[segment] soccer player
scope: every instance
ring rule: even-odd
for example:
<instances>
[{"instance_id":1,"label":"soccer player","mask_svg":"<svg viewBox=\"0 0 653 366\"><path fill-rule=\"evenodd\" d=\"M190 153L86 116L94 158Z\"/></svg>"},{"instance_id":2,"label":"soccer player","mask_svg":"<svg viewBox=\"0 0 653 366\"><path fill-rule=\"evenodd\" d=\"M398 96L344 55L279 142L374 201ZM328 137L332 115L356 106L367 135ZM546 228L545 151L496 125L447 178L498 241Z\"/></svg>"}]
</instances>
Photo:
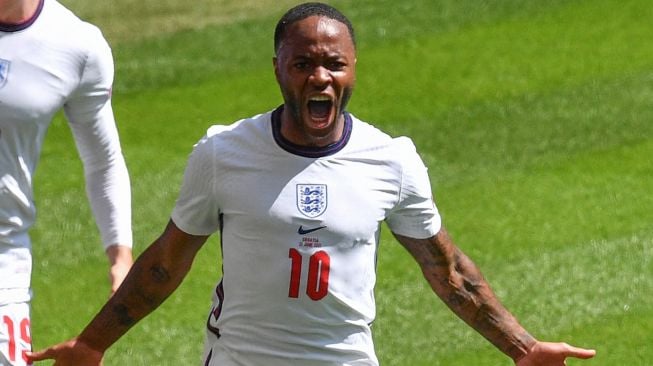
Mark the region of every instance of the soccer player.
<instances>
[{"instance_id":1,"label":"soccer player","mask_svg":"<svg viewBox=\"0 0 653 366\"><path fill-rule=\"evenodd\" d=\"M31 350L30 319L29 307L32 265L31 244L28 232L35 220L32 180L46 132L54 114L63 108L72 131L84 167L87 192L110 265L111 292L115 291L126 275L132 263L131 203L129 177L121 150L110 101L113 78L113 62L110 48L97 27L82 21L55 0L0 0L0 366L26 365L25 352Z\"/></svg>"},{"instance_id":2,"label":"soccer player","mask_svg":"<svg viewBox=\"0 0 653 366\"><path fill-rule=\"evenodd\" d=\"M326 4L306 3L289 10L278 22L275 33L274 71L285 103L273 111L245 119L228 126L215 126L199 141L189 159L178 200L163 234L140 256L123 285L78 337L30 356L35 360L56 359L58 365L99 365L106 349L169 296L185 277L198 250L212 233L220 231L223 259L223 275L214 292L214 301L207 320L207 334L203 365L222 366L257 366L378 365L369 325L375 318L374 288L377 250L381 223L385 221L399 242L415 257L432 289L453 311L519 365L563 365L567 357L591 358L595 352L561 343L540 342L528 333L497 299L475 265L451 242L433 201L426 168L409 138L392 138L344 110L355 84L356 51L354 32L348 18Z\"/></svg>"}]
</instances>

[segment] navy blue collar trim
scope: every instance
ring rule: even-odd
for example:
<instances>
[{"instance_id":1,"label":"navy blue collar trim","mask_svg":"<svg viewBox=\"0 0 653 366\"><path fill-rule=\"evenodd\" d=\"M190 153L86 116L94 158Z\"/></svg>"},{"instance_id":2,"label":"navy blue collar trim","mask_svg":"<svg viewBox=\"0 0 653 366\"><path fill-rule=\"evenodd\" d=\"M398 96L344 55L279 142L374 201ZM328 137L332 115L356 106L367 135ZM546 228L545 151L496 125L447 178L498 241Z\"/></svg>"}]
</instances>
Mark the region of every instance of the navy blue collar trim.
<instances>
[{"instance_id":1,"label":"navy blue collar trim","mask_svg":"<svg viewBox=\"0 0 653 366\"><path fill-rule=\"evenodd\" d=\"M0 23L0 31L5 32L14 32L21 31L29 27L34 23L41 13L44 6L44 0L40 0L37 8L35 12L29 19L24 22L17 24L10 24Z\"/></svg>"},{"instance_id":2,"label":"navy blue collar trim","mask_svg":"<svg viewBox=\"0 0 653 366\"><path fill-rule=\"evenodd\" d=\"M350 138L352 129L352 119L350 114L346 112L343 112L345 119L343 134L340 140L329 145L322 147L303 146L292 143L282 136L281 131L281 116L284 106L282 105L272 112L271 121L272 119L272 130L274 139L278 146L290 153L304 157L311 158L318 158L334 154L343 149L347 144Z\"/></svg>"}]
</instances>

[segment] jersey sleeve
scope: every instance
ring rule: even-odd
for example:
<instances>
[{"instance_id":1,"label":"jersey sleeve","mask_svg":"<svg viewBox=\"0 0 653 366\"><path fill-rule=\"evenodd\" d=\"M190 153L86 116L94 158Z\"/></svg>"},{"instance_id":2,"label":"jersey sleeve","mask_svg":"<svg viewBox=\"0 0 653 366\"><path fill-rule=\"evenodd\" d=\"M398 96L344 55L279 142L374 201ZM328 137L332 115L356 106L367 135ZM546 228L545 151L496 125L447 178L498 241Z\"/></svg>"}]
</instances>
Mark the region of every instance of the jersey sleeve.
<instances>
[{"instance_id":1,"label":"jersey sleeve","mask_svg":"<svg viewBox=\"0 0 653 366\"><path fill-rule=\"evenodd\" d=\"M171 216L172 221L183 231L192 235L209 235L217 231L219 227L219 209L216 199L215 189L216 173L214 154L214 140L207 135L196 144L188 160L179 194Z\"/></svg>"},{"instance_id":2,"label":"jersey sleeve","mask_svg":"<svg viewBox=\"0 0 653 366\"><path fill-rule=\"evenodd\" d=\"M437 234L441 226L441 218L433 199L427 168L419 156L414 145L409 138L400 138L396 141L400 150L397 155L401 157L401 186L398 203L386 218L386 222L393 233L412 238L425 239Z\"/></svg>"},{"instance_id":3,"label":"jersey sleeve","mask_svg":"<svg viewBox=\"0 0 653 366\"><path fill-rule=\"evenodd\" d=\"M91 27L86 44L87 51L79 84L64 105L64 111L72 131L79 154L83 164L88 198L105 247L113 244L132 245L131 217L131 192L128 172L121 148L117 129L111 104L111 91L114 73L113 59L110 47L97 28Z\"/></svg>"}]
</instances>

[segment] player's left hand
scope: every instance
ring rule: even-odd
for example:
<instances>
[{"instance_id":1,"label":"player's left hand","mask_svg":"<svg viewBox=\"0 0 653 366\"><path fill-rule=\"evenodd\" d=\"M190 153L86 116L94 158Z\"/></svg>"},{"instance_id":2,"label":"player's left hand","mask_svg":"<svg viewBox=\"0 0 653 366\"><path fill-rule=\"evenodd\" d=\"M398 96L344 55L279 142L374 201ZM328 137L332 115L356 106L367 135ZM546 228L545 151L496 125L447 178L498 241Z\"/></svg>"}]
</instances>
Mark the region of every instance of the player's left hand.
<instances>
[{"instance_id":1,"label":"player's left hand","mask_svg":"<svg viewBox=\"0 0 653 366\"><path fill-rule=\"evenodd\" d=\"M526 355L519 359L516 363L517 366L562 366L566 365L566 359L569 357L584 359L588 359L594 357L596 351L591 349L585 349L572 346L565 343L537 342Z\"/></svg>"}]
</instances>

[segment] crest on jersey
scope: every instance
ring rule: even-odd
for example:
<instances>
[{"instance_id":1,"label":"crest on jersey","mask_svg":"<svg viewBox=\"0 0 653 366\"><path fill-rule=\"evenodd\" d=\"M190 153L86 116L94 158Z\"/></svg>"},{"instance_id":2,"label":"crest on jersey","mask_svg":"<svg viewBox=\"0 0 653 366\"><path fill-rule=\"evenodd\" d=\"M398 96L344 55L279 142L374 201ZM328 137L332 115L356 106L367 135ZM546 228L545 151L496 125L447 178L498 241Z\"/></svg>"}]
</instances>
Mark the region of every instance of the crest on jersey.
<instances>
[{"instance_id":1,"label":"crest on jersey","mask_svg":"<svg viewBox=\"0 0 653 366\"><path fill-rule=\"evenodd\" d=\"M0 59L0 88L2 88L5 84L7 80L9 71L10 61L2 59Z\"/></svg>"},{"instance_id":2,"label":"crest on jersey","mask_svg":"<svg viewBox=\"0 0 653 366\"><path fill-rule=\"evenodd\" d=\"M313 218L319 216L324 213L327 207L327 186L324 184L297 184L297 207L302 214L308 217Z\"/></svg>"}]
</instances>

